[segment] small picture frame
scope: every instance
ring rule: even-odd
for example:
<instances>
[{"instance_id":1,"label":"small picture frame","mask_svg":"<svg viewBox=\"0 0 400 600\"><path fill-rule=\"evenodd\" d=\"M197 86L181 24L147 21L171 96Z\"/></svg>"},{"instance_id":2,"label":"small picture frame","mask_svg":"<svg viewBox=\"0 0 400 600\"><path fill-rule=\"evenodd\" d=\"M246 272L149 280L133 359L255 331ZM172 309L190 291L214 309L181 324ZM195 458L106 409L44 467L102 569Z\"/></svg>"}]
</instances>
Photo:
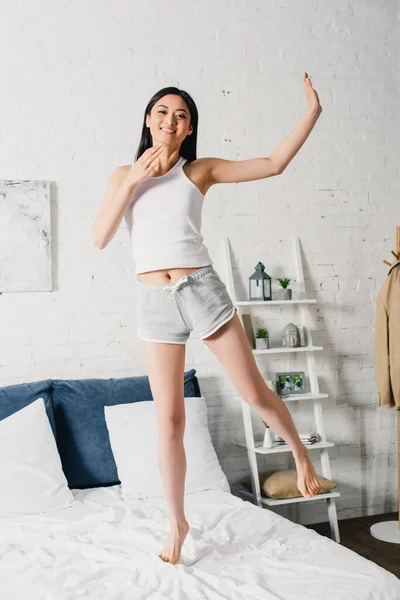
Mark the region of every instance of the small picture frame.
<instances>
[{"instance_id":1,"label":"small picture frame","mask_svg":"<svg viewBox=\"0 0 400 600\"><path fill-rule=\"evenodd\" d=\"M276 392L279 396L283 396L295 394L305 394L305 372L280 372L276 374L276 380L277 392Z\"/></svg>"}]
</instances>

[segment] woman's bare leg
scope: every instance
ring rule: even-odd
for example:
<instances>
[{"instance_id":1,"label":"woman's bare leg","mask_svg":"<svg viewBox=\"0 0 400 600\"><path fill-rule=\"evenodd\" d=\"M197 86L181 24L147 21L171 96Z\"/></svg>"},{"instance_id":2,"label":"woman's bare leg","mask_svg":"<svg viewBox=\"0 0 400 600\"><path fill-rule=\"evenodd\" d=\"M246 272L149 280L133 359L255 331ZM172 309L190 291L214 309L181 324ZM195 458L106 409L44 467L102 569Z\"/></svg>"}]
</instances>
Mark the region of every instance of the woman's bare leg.
<instances>
[{"instance_id":1,"label":"woman's bare leg","mask_svg":"<svg viewBox=\"0 0 400 600\"><path fill-rule=\"evenodd\" d=\"M288 444L291 450L295 461L298 477L297 486L303 496L308 498L314 496L318 491L320 487L316 472L308 453L308 449L301 441L289 411L282 399L268 388L258 368L246 335L236 312L232 319L225 324L215 333L204 339L205 344L209 347L224 367L242 398L255 408L264 421L270 425Z\"/></svg>"},{"instance_id":2,"label":"woman's bare leg","mask_svg":"<svg viewBox=\"0 0 400 600\"><path fill-rule=\"evenodd\" d=\"M158 456L161 476L170 515L171 531L167 541L160 554L160 558L166 562L177 563L180 557L182 546L188 532L189 526L184 513L184 496L186 469L186 457L184 449L183 440L185 426L184 383L185 344L170 344L144 341L144 345L149 381L156 408L159 435L158 448Z\"/></svg>"}]
</instances>

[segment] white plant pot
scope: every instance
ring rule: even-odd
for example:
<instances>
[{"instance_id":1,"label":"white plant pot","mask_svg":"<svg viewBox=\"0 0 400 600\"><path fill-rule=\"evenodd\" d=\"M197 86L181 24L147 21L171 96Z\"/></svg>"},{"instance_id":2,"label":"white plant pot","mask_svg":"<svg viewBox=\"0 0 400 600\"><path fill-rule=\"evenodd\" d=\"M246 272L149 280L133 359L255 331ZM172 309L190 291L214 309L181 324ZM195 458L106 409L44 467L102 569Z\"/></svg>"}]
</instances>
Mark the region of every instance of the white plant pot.
<instances>
[{"instance_id":1,"label":"white plant pot","mask_svg":"<svg viewBox=\"0 0 400 600\"><path fill-rule=\"evenodd\" d=\"M292 298L292 289L288 288L284 289L283 290L283 299L286 300L291 300Z\"/></svg>"},{"instance_id":2,"label":"white plant pot","mask_svg":"<svg viewBox=\"0 0 400 600\"><path fill-rule=\"evenodd\" d=\"M256 349L269 349L269 338L255 338L256 345Z\"/></svg>"}]
</instances>

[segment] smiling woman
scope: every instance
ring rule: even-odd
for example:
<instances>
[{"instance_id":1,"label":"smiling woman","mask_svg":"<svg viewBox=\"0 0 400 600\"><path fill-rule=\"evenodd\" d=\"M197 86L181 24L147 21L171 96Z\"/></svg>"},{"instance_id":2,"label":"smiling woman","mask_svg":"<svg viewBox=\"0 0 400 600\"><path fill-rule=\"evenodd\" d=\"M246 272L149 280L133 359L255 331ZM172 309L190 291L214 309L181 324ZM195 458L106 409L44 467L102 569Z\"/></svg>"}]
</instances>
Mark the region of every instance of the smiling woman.
<instances>
[{"instance_id":1,"label":"smiling woman","mask_svg":"<svg viewBox=\"0 0 400 600\"><path fill-rule=\"evenodd\" d=\"M182 546L189 529L184 512L186 457L183 444L185 417L183 398L183 376L185 360L185 345L191 332L196 333L215 354L243 398L257 409L260 415L290 446L296 461L299 489L306 498L315 495L320 487L306 448L301 442L289 412L280 397L268 388L257 366L250 346L225 285L215 270L201 234L201 219L204 196L210 187L217 183L244 182L267 178L281 173L308 136L320 113L319 108L310 109L290 136L270 156L238 161L231 161L212 157L196 158L198 118L197 108L189 93L174 87L160 89L151 99L145 109L140 143L133 164L120 167L114 171L108 184L105 199L94 225L94 242L97 247L104 248L115 234L123 218L126 222L136 267L137 287L137 334L144 341L147 369L159 426L159 464L170 515L171 533L160 555L161 560L178 563ZM313 90L305 78L306 96L310 103L313 98Z\"/></svg>"}]
</instances>

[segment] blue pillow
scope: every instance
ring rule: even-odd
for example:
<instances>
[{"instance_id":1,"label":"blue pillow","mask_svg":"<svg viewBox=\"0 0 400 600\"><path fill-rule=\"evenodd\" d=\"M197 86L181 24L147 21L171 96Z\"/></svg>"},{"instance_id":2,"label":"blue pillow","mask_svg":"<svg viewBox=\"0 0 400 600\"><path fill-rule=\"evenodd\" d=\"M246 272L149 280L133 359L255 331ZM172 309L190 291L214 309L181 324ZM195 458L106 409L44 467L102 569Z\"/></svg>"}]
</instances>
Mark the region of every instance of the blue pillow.
<instances>
[{"instance_id":1,"label":"blue pillow","mask_svg":"<svg viewBox=\"0 0 400 600\"><path fill-rule=\"evenodd\" d=\"M56 427L56 440L64 472L70 488L85 488L119 484L118 474L111 447L104 414L104 407L119 404L153 400L147 375L135 377L103 379L52 380L52 395ZM200 390L194 368L184 373L184 397L201 397Z\"/></svg>"},{"instance_id":2,"label":"blue pillow","mask_svg":"<svg viewBox=\"0 0 400 600\"><path fill-rule=\"evenodd\" d=\"M0 388L0 421L29 405L34 401L42 397L44 401L46 412L54 435L56 438L56 431L53 407L51 396L51 379L41 381L18 384L16 384Z\"/></svg>"}]
</instances>

